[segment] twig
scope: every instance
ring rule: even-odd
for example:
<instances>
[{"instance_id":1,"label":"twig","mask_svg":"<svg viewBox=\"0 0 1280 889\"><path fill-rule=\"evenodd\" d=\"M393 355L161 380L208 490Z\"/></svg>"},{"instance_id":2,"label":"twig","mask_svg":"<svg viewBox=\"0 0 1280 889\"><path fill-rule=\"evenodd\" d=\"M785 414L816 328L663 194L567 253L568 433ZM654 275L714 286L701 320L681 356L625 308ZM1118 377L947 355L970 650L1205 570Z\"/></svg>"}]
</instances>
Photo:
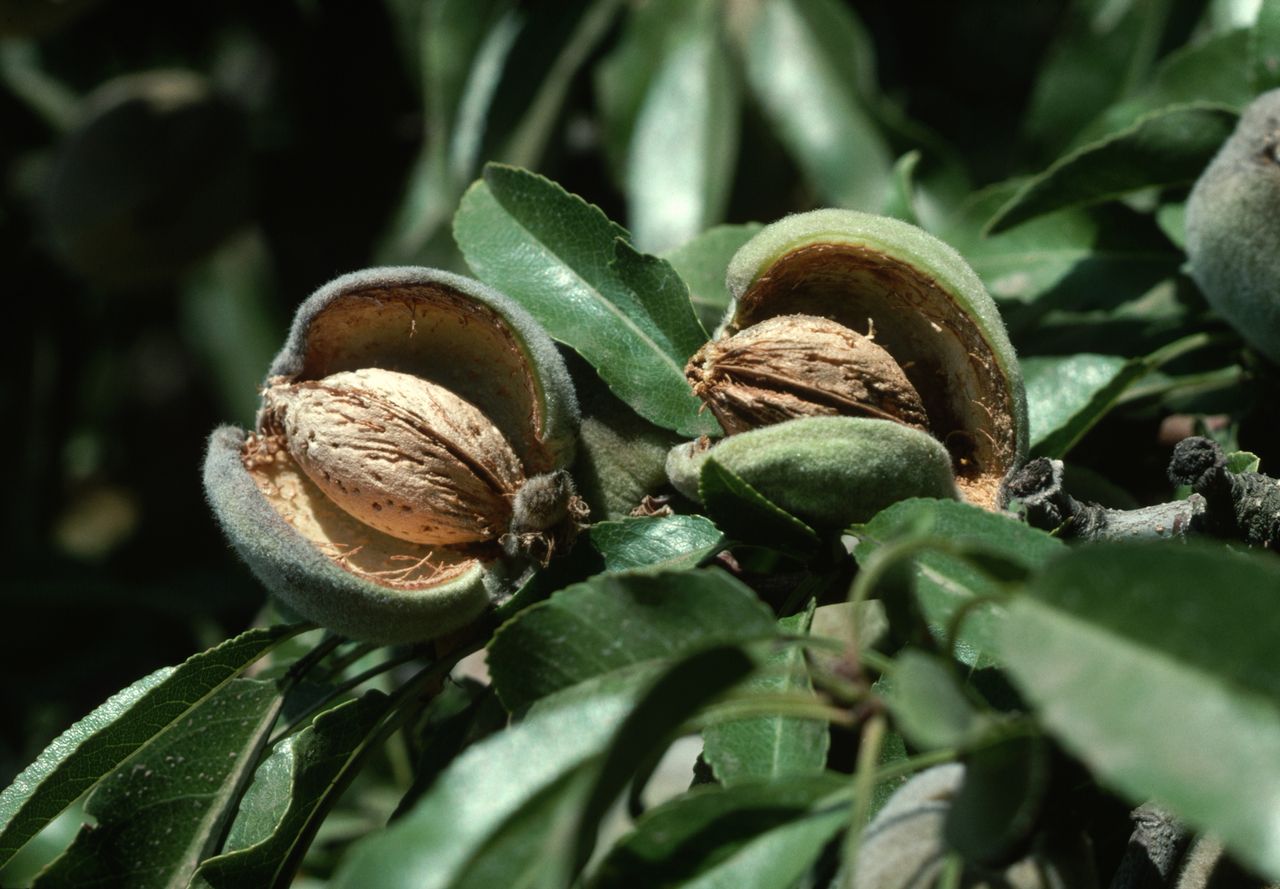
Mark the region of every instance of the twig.
<instances>
[{"instance_id":1,"label":"twig","mask_svg":"<svg viewBox=\"0 0 1280 889\"><path fill-rule=\"evenodd\" d=\"M1034 459L1006 481L1007 498L1031 526L1055 532L1060 536L1090 540L1177 538L1202 534L1239 540L1249 546L1280 548L1280 481L1260 473L1231 473L1220 447L1210 439L1192 436L1176 445L1169 467L1169 478L1176 484L1189 484L1195 492L1186 499L1130 510L1118 510L1075 500L1062 488L1063 462L1044 458Z\"/></svg>"}]
</instances>

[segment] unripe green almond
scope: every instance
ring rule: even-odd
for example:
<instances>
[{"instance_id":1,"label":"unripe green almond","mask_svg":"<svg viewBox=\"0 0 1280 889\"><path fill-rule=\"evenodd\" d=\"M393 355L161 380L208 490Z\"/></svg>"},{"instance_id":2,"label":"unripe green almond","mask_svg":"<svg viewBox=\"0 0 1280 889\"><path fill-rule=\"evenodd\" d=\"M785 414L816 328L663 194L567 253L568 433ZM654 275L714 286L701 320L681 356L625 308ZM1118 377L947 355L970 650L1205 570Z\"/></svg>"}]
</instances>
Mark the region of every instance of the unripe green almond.
<instances>
[{"instance_id":1,"label":"unripe green almond","mask_svg":"<svg viewBox=\"0 0 1280 889\"><path fill-rule=\"evenodd\" d=\"M1186 248L1192 275L1210 304L1252 345L1272 361L1280 364L1280 88L1261 95L1246 108L1236 128L1197 181L1186 205Z\"/></svg>"},{"instance_id":2,"label":"unripe green almond","mask_svg":"<svg viewBox=\"0 0 1280 889\"><path fill-rule=\"evenodd\" d=\"M229 539L262 582L295 613L346 636L381 643L424 640L448 633L470 622L517 582L521 564L508 559L511 541L502 538L471 544L428 544L398 538L367 524L323 492L281 442L277 406L261 412L255 434L224 426L211 436L205 467L206 496ZM578 409L568 373L552 341L527 313L507 297L470 279L429 268L382 268L346 275L323 287L300 305L287 341L268 373L268 385L279 386L336 378L360 381L355 371L374 368L417 376L466 400L498 429L529 479L562 470L574 461ZM416 466L391 462L390 472L414 472ZM540 530L513 526L513 537ZM395 479L385 478L387 495L396 492ZM358 447L358 441L344 439L344 445ZM405 489L421 490L416 481Z\"/></svg>"},{"instance_id":3,"label":"unripe green almond","mask_svg":"<svg viewBox=\"0 0 1280 889\"><path fill-rule=\"evenodd\" d=\"M240 114L193 71L165 70L125 76L107 82L83 101L83 119L59 147L48 182L44 209L50 234L59 254L74 270L102 287L127 289L159 284L177 275L215 247L249 216L249 159L247 135Z\"/></svg>"},{"instance_id":4,"label":"unripe green almond","mask_svg":"<svg viewBox=\"0 0 1280 889\"><path fill-rule=\"evenodd\" d=\"M731 436L706 449L695 442L672 449L666 466L673 485L688 496L701 500L698 488L705 462L713 459L783 509L820 529L841 529L867 520L894 502L913 497L958 498L949 452L931 435L893 421L867 418L813 417L783 422Z\"/></svg>"},{"instance_id":5,"label":"unripe green almond","mask_svg":"<svg viewBox=\"0 0 1280 889\"><path fill-rule=\"evenodd\" d=\"M997 308L976 274L951 247L918 228L895 219L847 210L821 210L790 216L764 228L738 251L729 265L727 283L734 298L721 331L726 337L783 314L827 318L868 337L892 356L922 400L930 433L947 447L964 498L990 508L996 504L999 482L1025 459L1028 445L1026 398L1020 369Z\"/></svg>"}]
</instances>

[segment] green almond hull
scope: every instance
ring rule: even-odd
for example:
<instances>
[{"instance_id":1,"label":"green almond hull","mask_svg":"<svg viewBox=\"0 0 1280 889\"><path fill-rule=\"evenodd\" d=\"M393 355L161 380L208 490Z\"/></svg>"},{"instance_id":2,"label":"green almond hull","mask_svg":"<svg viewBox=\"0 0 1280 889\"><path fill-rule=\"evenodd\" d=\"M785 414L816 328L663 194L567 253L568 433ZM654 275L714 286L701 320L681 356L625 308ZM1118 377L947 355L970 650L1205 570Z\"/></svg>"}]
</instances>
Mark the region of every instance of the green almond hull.
<instances>
[{"instance_id":1,"label":"green almond hull","mask_svg":"<svg viewBox=\"0 0 1280 889\"><path fill-rule=\"evenodd\" d=\"M240 459L246 433L231 426L222 426L210 436L204 467L204 483L207 499L221 527L242 558L267 589L300 616L346 637L384 644L404 643L431 639L459 629L480 615L503 584L499 573L478 563L463 575L438 586L417 590L403 590L376 584L342 569L290 526L261 493Z\"/></svg>"},{"instance_id":2,"label":"green almond hull","mask_svg":"<svg viewBox=\"0 0 1280 889\"><path fill-rule=\"evenodd\" d=\"M692 445L681 445L670 452L667 463L668 476L677 490L700 501L698 486L704 466L710 459L734 473L778 506L817 528L840 529L865 521L896 501L917 497L958 499L949 453L928 434L885 419L818 417L793 420L736 434L699 453L691 453Z\"/></svg>"},{"instance_id":3,"label":"green almond hull","mask_svg":"<svg viewBox=\"0 0 1280 889\"><path fill-rule=\"evenodd\" d=\"M267 376L308 380L359 367L382 367L416 374L451 389L482 409L509 439L529 475L567 467L574 461L580 415L569 374L555 345L527 312L502 294L470 279L428 268L375 268L341 277L319 289L299 306L289 335ZM384 644L422 641L453 632L475 620L496 600L509 593L526 569L499 556L496 545L482 558L448 548L427 566L451 564L440 582L389 583L343 568L332 555L399 544L343 514L317 491L287 500L267 498L242 459L246 432L223 426L211 435L204 468L205 495L229 540L267 589L301 617L348 637ZM377 574L394 578L407 563L402 554ZM312 529L305 535L279 510L288 509L299 525ZM341 529L333 538L325 528ZM371 546L359 546L363 534Z\"/></svg>"}]
</instances>

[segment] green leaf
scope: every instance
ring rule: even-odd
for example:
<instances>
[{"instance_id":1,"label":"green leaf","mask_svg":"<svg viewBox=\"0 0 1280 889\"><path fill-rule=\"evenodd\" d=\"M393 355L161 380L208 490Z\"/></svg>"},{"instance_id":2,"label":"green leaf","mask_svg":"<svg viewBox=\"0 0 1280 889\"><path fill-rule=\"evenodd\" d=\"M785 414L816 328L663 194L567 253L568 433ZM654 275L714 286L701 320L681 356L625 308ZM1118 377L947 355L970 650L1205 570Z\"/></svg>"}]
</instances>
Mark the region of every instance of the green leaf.
<instances>
[{"instance_id":1,"label":"green leaf","mask_svg":"<svg viewBox=\"0 0 1280 889\"><path fill-rule=\"evenodd\" d=\"M456 881L450 884L455 889L485 889L492 886L544 886L551 889L569 885L588 858L604 815L636 773L659 756L680 724L701 706L752 671L755 663L737 648L717 648L694 653L671 667L646 690L599 756L587 762L516 812L470 860Z\"/></svg>"},{"instance_id":2,"label":"green leaf","mask_svg":"<svg viewBox=\"0 0 1280 889\"><path fill-rule=\"evenodd\" d=\"M662 254L670 262L687 285L696 314L707 331L714 331L720 325L731 300L726 283L726 277L729 261L739 248L764 227L759 222L737 225L724 225L711 228L679 246Z\"/></svg>"},{"instance_id":3,"label":"green leaf","mask_svg":"<svg viewBox=\"0 0 1280 889\"><path fill-rule=\"evenodd\" d=\"M708 457L703 464L700 474L700 494L709 515L730 537L746 542L764 545L783 551L804 555L816 551L820 542L817 533L804 522L782 509L752 487L739 476L712 457Z\"/></svg>"},{"instance_id":4,"label":"green leaf","mask_svg":"<svg viewBox=\"0 0 1280 889\"><path fill-rule=\"evenodd\" d=\"M1192 183L1235 126L1235 114L1230 110L1213 104L1189 104L1169 107L1147 114L1128 127L1075 150L1056 161L1047 170L1029 179L987 224L988 232L998 232L1052 211L1114 199L1143 188Z\"/></svg>"},{"instance_id":5,"label":"green leaf","mask_svg":"<svg viewBox=\"0 0 1280 889\"><path fill-rule=\"evenodd\" d=\"M1062 457L1114 406L1124 391L1148 373L1150 366L1144 359L1126 359L1109 355L1078 354L1064 357L1028 357L1020 361L1026 385L1032 452L1035 456Z\"/></svg>"},{"instance_id":6,"label":"green leaf","mask_svg":"<svg viewBox=\"0 0 1280 889\"><path fill-rule=\"evenodd\" d=\"M1177 50L1162 60L1151 81L1140 90L1109 108L1080 135L1079 143L1092 142L1131 126L1145 115L1176 105L1191 103L1209 103L1238 111L1251 100L1253 94L1247 66L1240 62L1247 57L1248 30L1235 30Z\"/></svg>"},{"instance_id":7,"label":"green leaf","mask_svg":"<svg viewBox=\"0 0 1280 889\"><path fill-rule=\"evenodd\" d=\"M648 663L600 676L537 702L522 722L469 748L447 768L421 802L384 832L358 842L332 882L335 889L372 886L435 889L496 885L564 885L585 860L600 816L635 773L664 749L672 732L702 705L750 672L755 662L737 647L703 648L660 670Z\"/></svg>"},{"instance_id":8,"label":"green leaf","mask_svg":"<svg viewBox=\"0 0 1280 889\"><path fill-rule=\"evenodd\" d=\"M915 185L915 174L922 156L917 149L905 154L895 162L892 171L892 187L888 194L882 211L884 215L891 216L915 225L921 224L916 210Z\"/></svg>"},{"instance_id":9,"label":"green leaf","mask_svg":"<svg viewBox=\"0 0 1280 889\"><path fill-rule=\"evenodd\" d=\"M215 850L280 710L281 694L275 682L236 678L187 713L144 750L104 778L87 799L85 812L96 819L96 825L84 828L66 852L41 873L34 886L44 889L98 885L130 886L139 889L186 886L202 860Z\"/></svg>"},{"instance_id":10,"label":"green leaf","mask_svg":"<svg viewBox=\"0 0 1280 889\"><path fill-rule=\"evenodd\" d=\"M1100 112L1139 83L1156 57L1169 14L1170 1L1118 4L1100 0L1079 0L1070 4L1036 80L1023 128L1031 140L1057 152Z\"/></svg>"},{"instance_id":11,"label":"green leaf","mask_svg":"<svg viewBox=\"0 0 1280 889\"><path fill-rule=\"evenodd\" d=\"M614 241L614 257L609 268L627 288L638 297L646 312L669 338L673 355L689 357L705 343L708 336L692 309L688 288L668 261L656 256L640 253L625 238Z\"/></svg>"},{"instance_id":12,"label":"green leaf","mask_svg":"<svg viewBox=\"0 0 1280 889\"><path fill-rule=\"evenodd\" d=\"M713 418L700 412L701 405L684 377L684 364L705 338L678 277L663 261L637 254L628 244L626 231L608 220L600 210L542 177L519 169L489 164L482 178L466 192L454 221L456 239L475 275L519 301L555 338L575 349L593 366L615 394L652 423L692 436L718 431Z\"/></svg>"},{"instance_id":13,"label":"green leaf","mask_svg":"<svg viewBox=\"0 0 1280 889\"><path fill-rule=\"evenodd\" d=\"M1247 451L1236 451L1226 455L1226 466L1229 471L1236 474L1255 473L1260 471L1261 459L1257 454Z\"/></svg>"},{"instance_id":14,"label":"green leaf","mask_svg":"<svg viewBox=\"0 0 1280 889\"><path fill-rule=\"evenodd\" d=\"M651 251L664 250L683 242L723 218L733 177L738 144L738 88L736 74L720 36L719 9L714 3L692 4L692 13L681 28L668 30L666 42L634 122L627 162L626 189L629 223L638 247Z\"/></svg>"},{"instance_id":15,"label":"green leaf","mask_svg":"<svg viewBox=\"0 0 1280 889\"><path fill-rule=\"evenodd\" d=\"M387 712L387 696L375 691L319 714L308 727L282 740L256 770L253 782L245 794L221 854L203 862L191 883L192 887L288 887L319 825L348 785L366 754L373 729Z\"/></svg>"},{"instance_id":16,"label":"green leaf","mask_svg":"<svg viewBox=\"0 0 1280 889\"><path fill-rule=\"evenodd\" d=\"M617 44L593 69L596 101L602 124L602 146L619 187L625 183L627 160L635 124L656 72L663 60L668 47L690 24L700 11L697 5L681 0L652 0L643 4L631 4Z\"/></svg>"},{"instance_id":17,"label":"green leaf","mask_svg":"<svg viewBox=\"0 0 1280 889\"><path fill-rule=\"evenodd\" d=\"M1138 802L1154 797L1195 828L1219 836L1237 857L1274 880L1280 876L1280 674L1275 669L1275 640L1280 637L1280 609L1275 607L1280 573L1272 555L1242 555L1215 546L1100 544L1069 552L1048 563L1024 595L1011 602L1001 634L1001 651L1011 676L1048 730L1104 783Z\"/></svg>"},{"instance_id":18,"label":"green leaf","mask_svg":"<svg viewBox=\"0 0 1280 889\"><path fill-rule=\"evenodd\" d=\"M1280 86L1280 3L1275 0L1261 0L1257 19L1250 33L1248 49L1250 66L1249 79L1254 93L1261 93Z\"/></svg>"},{"instance_id":19,"label":"green leaf","mask_svg":"<svg viewBox=\"0 0 1280 889\"><path fill-rule=\"evenodd\" d=\"M503 74L523 23L510 0L431 0L423 5L419 38L421 46L421 77L426 109L423 147L404 189L404 197L379 251L388 262L423 256L429 242L448 220L477 166L483 138L485 118L500 87Z\"/></svg>"},{"instance_id":20,"label":"green leaf","mask_svg":"<svg viewBox=\"0 0 1280 889\"><path fill-rule=\"evenodd\" d=\"M885 700L902 735L919 749L963 749L976 743L992 725L990 718L976 708L963 691L954 671L943 659L914 649L902 651L895 660Z\"/></svg>"},{"instance_id":21,"label":"green leaf","mask_svg":"<svg viewBox=\"0 0 1280 889\"><path fill-rule=\"evenodd\" d=\"M63 810L106 775L146 751L150 743L190 714L253 662L289 638L310 628L307 624L253 629L191 658L176 668L165 668L126 688L62 734L0 796L0 864L10 859L17 850Z\"/></svg>"},{"instance_id":22,"label":"green leaf","mask_svg":"<svg viewBox=\"0 0 1280 889\"><path fill-rule=\"evenodd\" d=\"M1036 305L1037 311L1029 314L1033 322L1048 308L1087 309L1116 306L1148 291L1153 285L1176 274L1185 257L1171 248L1149 221L1121 206L1066 209L1040 216L1006 231L984 237L979 234L983 223L1016 192L1019 183L1010 181L976 194L944 233L944 238L961 252L996 299ZM1026 323L1021 312L1006 319L1012 329Z\"/></svg>"},{"instance_id":23,"label":"green leaf","mask_svg":"<svg viewBox=\"0 0 1280 889\"><path fill-rule=\"evenodd\" d=\"M772 715L716 724L705 728L703 756L722 786L731 787L756 780L820 774L825 768L830 739L827 723L817 720ZM760 674L749 683L748 690L761 692L813 693L804 651L800 646L792 645L775 652L766 662ZM778 620L779 629L786 635L807 635L812 622L813 607L805 612Z\"/></svg>"},{"instance_id":24,"label":"green leaf","mask_svg":"<svg viewBox=\"0 0 1280 889\"><path fill-rule=\"evenodd\" d=\"M668 887L735 887L739 889L784 889L795 885L814 863L825 846L849 820L848 777L826 773L812 776L796 776L778 782L756 781L728 788L701 787L645 814L633 831L611 850L588 882L590 889L629 889L636 886L664 889Z\"/></svg>"},{"instance_id":25,"label":"green leaf","mask_svg":"<svg viewBox=\"0 0 1280 889\"><path fill-rule=\"evenodd\" d=\"M647 572L679 570L694 567L723 546L724 536L713 523L701 516L672 515L660 517L638 517L593 524L587 533L590 542L604 559L606 572L643 570Z\"/></svg>"},{"instance_id":26,"label":"green leaf","mask_svg":"<svg viewBox=\"0 0 1280 889\"><path fill-rule=\"evenodd\" d=\"M970 861L991 864L1005 863L1028 843L1030 833L1037 827L1051 780L1048 745L1038 734L1003 737L966 755L964 779L947 810L944 829L947 844Z\"/></svg>"},{"instance_id":27,"label":"green leaf","mask_svg":"<svg viewBox=\"0 0 1280 889\"><path fill-rule=\"evenodd\" d=\"M907 500L885 509L869 522L851 531L860 539L854 555L862 566L881 546L919 528L920 523L927 523L928 535L953 549L986 551L1033 571L1066 547L1061 540L1005 516L962 503L938 500ZM945 645L952 622L959 620L952 655L971 668L989 665L997 649L999 629L1005 613L996 602L1008 594L1001 583L966 559L943 551L928 551L915 556L915 595L936 639Z\"/></svg>"},{"instance_id":28,"label":"green leaf","mask_svg":"<svg viewBox=\"0 0 1280 889\"><path fill-rule=\"evenodd\" d=\"M506 707L517 712L533 701L596 676L636 664L679 657L691 651L712 645L769 638L778 632L771 614L750 589L720 570L708 569L699 571L601 575L558 592L548 600L528 608L498 630L490 644L488 661L493 683Z\"/></svg>"},{"instance_id":29,"label":"green leaf","mask_svg":"<svg viewBox=\"0 0 1280 889\"><path fill-rule=\"evenodd\" d=\"M744 60L747 82L784 145L827 204L871 211L881 208L891 180L891 156L885 141L862 103L860 84L850 66L862 63L855 55L861 29L847 8L822 0L762 0L743 15L741 55ZM841 41L843 34L853 38Z\"/></svg>"},{"instance_id":30,"label":"green leaf","mask_svg":"<svg viewBox=\"0 0 1280 889\"><path fill-rule=\"evenodd\" d=\"M451 886L473 855L510 819L540 794L603 750L653 679L653 666L645 666L602 676L543 700L524 720L468 748L441 775L419 803L392 825L355 843L330 883L333 889L365 889L374 885L386 889L440 889Z\"/></svg>"}]
</instances>

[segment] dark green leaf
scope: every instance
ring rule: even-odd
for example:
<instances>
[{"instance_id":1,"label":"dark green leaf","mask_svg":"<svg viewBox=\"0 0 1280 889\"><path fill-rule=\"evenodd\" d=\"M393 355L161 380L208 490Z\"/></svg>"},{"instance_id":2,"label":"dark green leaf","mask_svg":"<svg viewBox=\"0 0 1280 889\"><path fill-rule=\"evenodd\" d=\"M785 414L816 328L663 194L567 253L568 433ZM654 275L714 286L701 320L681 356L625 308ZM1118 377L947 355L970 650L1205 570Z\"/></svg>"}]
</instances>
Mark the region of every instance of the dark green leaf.
<instances>
[{"instance_id":1,"label":"dark green leaf","mask_svg":"<svg viewBox=\"0 0 1280 889\"><path fill-rule=\"evenodd\" d=\"M530 607L499 629L489 647L489 667L498 693L508 708L516 712L539 698L588 679L638 663L674 658L709 645L768 638L777 632L772 615L749 588L719 570L602 575L560 591L545 602Z\"/></svg>"},{"instance_id":2,"label":"dark green leaf","mask_svg":"<svg viewBox=\"0 0 1280 889\"><path fill-rule=\"evenodd\" d=\"M1149 222L1126 208L1114 206L1066 209L1044 215L996 235L980 236L981 224L1016 192L1019 183L1007 182L976 194L944 231L945 238L963 254L996 299L1038 304L1031 322L1050 307L1080 310L1112 306L1135 299L1160 281L1175 275L1185 256L1171 248ZM1010 326L1016 329L1023 322L1021 313L1009 317Z\"/></svg>"},{"instance_id":3,"label":"dark green leaf","mask_svg":"<svg viewBox=\"0 0 1280 889\"><path fill-rule=\"evenodd\" d=\"M848 777L828 773L773 782L750 782L730 788L702 787L653 810L638 822L633 833L623 839L602 862L588 884L592 889L621 889L644 885L645 889L733 887L737 889L784 889L792 886L809 870L828 841L848 822Z\"/></svg>"},{"instance_id":4,"label":"dark green leaf","mask_svg":"<svg viewBox=\"0 0 1280 889\"><path fill-rule=\"evenodd\" d=\"M689 357L706 342L708 335L692 310L688 288L670 263L656 256L640 253L625 239L620 238L614 241L614 257L609 267L625 287L637 296L645 311L670 340L670 347L674 355Z\"/></svg>"},{"instance_id":5,"label":"dark green leaf","mask_svg":"<svg viewBox=\"0 0 1280 889\"><path fill-rule=\"evenodd\" d=\"M1045 560L1060 552L1066 546L1058 539L1008 517L953 501L909 500L895 504L852 531L860 540L854 554L861 565L880 547L908 532L918 533L919 522L929 522L927 534L953 549L973 549L999 555L1030 570L1039 568ZM964 558L942 551L920 553L915 559L915 596L938 641L944 644L953 621L959 620L953 655L970 667L988 666L997 648L997 634L1004 612L993 600L1003 598L1006 590L999 582Z\"/></svg>"},{"instance_id":6,"label":"dark green leaf","mask_svg":"<svg viewBox=\"0 0 1280 889\"><path fill-rule=\"evenodd\" d=\"M125 689L61 735L33 764L26 768L0 796L0 863L7 860L31 837L105 775L147 751L149 743L202 705L249 665L285 640L309 628L306 624L253 629L206 652L194 656L178 667L163 669Z\"/></svg>"},{"instance_id":7,"label":"dark green leaf","mask_svg":"<svg viewBox=\"0 0 1280 889\"><path fill-rule=\"evenodd\" d=\"M1029 834L1036 826L1050 783L1050 763L1047 745L1038 735L1008 737L972 751L965 759L964 779L947 812L944 828L947 843L969 861L993 864L1008 861L1020 846L1025 847Z\"/></svg>"},{"instance_id":8,"label":"dark green leaf","mask_svg":"<svg viewBox=\"0 0 1280 889\"><path fill-rule=\"evenodd\" d=\"M906 739L918 748L927 749L949 748L963 749L977 742L992 725L990 718L977 709L964 692L953 669L942 659L917 650L907 649L896 658L890 680L886 700L898 728Z\"/></svg>"},{"instance_id":9,"label":"dark green leaf","mask_svg":"<svg viewBox=\"0 0 1280 889\"><path fill-rule=\"evenodd\" d=\"M673 515L662 517L640 517L593 524L588 532L588 539L604 559L606 572L640 570L651 571L693 568L723 545L724 537L712 522L700 516Z\"/></svg>"},{"instance_id":10,"label":"dark green leaf","mask_svg":"<svg viewBox=\"0 0 1280 889\"><path fill-rule=\"evenodd\" d=\"M1143 188L1184 184L1194 181L1234 127L1236 114L1220 105L1190 104L1169 107L1147 114L1128 127L1075 150L1059 159L1042 173L1029 179L988 223L988 230L995 233L1049 212L1114 199Z\"/></svg>"},{"instance_id":11,"label":"dark green leaf","mask_svg":"<svg viewBox=\"0 0 1280 889\"><path fill-rule=\"evenodd\" d=\"M1001 651L1013 679L1036 708L1044 725L1103 781L1137 802L1155 797L1194 827L1221 837L1236 856L1275 880L1280 872L1280 674L1275 669L1275 640L1280 637L1280 609L1276 608L1280 571L1272 555L1252 556L1213 547L1178 545L1099 544L1070 552L1049 562L1025 595L1011 602L1001 634Z\"/></svg>"},{"instance_id":12,"label":"dark green leaf","mask_svg":"<svg viewBox=\"0 0 1280 889\"><path fill-rule=\"evenodd\" d=\"M1244 30L1235 30L1180 49L1162 60L1150 83L1140 90L1109 108L1081 134L1080 143L1092 142L1131 126L1145 115L1176 105L1198 102L1239 110L1252 98L1248 67L1241 62L1246 58L1249 33Z\"/></svg>"},{"instance_id":13,"label":"dark green leaf","mask_svg":"<svg viewBox=\"0 0 1280 889\"><path fill-rule=\"evenodd\" d=\"M874 211L882 206L891 178L891 155L864 103L851 66L863 64L856 56L857 41L845 41L837 52L834 47L841 34L861 31L847 8L822 0L765 0L750 7L742 23L742 53L748 83L778 136L827 204Z\"/></svg>"},{"instance_id":14,"label":"dark green leaf","mask_svg":"<svg viewBox=\"0 0 1280 889\"><path fill-rule=\"evenodd\" d=\"M616 46L594 69L596 98L603 129L603 148L620 188L625 184L627 158L637 117L668 46L677 39L699 13L698 5L681 0L652 0L643 4L631 5Z\"/></svg>"},{"instance_id":15,"label":"dark green leaf","mask_svg":"<svg viewBox=\"0 0 1280 889\"><path fill-rule=\"evenodd\" d=\"M819 536L807 525L766 498L729 469L723 466L712 456L704 461L700 476L700 493L709 515L729 536L741 541L760 544L784 551L802 554L813 553L819 546Z\"/></svg>"},{"instance_id":16,"label":"dark green leaf","mask_svg":"<svg viewBox=\"0 0 1280 889\"><path fill-rule=\"evenodd\" d=\"M422 83L427 114L423 148L404 190L404 197L381 250L387 260L404 260L422 256L428 242L448 220L459 198L475 172L484 132L484 118L500 85L507 60L524 25L511 0L432 0L422 5L420 32Z\"/></svg>"},{"instance_id":17,"label":"dark green leaf","mask_svg":"<svg viewBox=\"0 0 1280 889\"><path fill-rule=\"evenodd\" d=\"M235 678L176 722L142 752L105 777L88 798L84 811L96 819L96 825L84 828L66 852L45 869L34 885L42 889L99 885L143 888L186 886L203 858L215 851L279 712L281 697L275 682Z\"/></svg>"},{"instance_id":18,"label":"dark green leaf","mask_svg":"<svg viewBox=\"0 0 1280 889\"><path fill-rule=\"evenodd\" d=\"M1280 87L1280 3L1275 0L1261 0L1257 19L1251 31L1248 49L1250 66L1249 77L1251 87L1256 94Z\"/></svg>"},{"instance_id":19,"label":"dark green leaf","mask_svg":"<svg viewBox=\"0 0 1280 889\"><path fill-rule=\"evenodd\" d=\"M670 29L633 126L627 162L626 186L629 225L641 250L661 251L681 243L723 218L733 176L738 144L738 83L720 34L720 10L714 3L688 4L691 13L680 28Z\"/></svg>"},{"instance_id":20,"label":"dark green leaf","mask_svg":"<svg viewBox=\"0 0 1280 889\"><path fill-rule=\"evenodd\" d=\"M715 724L705 729L703 756L722 786L730 787L760 779L792 777L821 773L825 767L830 738L827 724L818 720L772 715L763 717ZM750 690L764 692L813 693L804 651L800 646L792 645L775 652L765 663L760 674L747 685ZM788 635L806 635L809 631L814 613L810 610L778 621L779 630Z\"/></svg>"},{"instance_id":21,"label":"dark green leaf","mask_svg":"<svg viewBox=\"0 0 1280 889\"><path fill-rule=\"evenodd\" d=\"M1151 366L1142 359L1129 360L1109 355L1078 354L1064 357L1029 357L1021 361L1026 387L1032 451L1037 456L1062 457L1113 407L1128 388L1147 374Z\"/></svg>"},{"instance_id":22,"label":"dark green leaf","mask_svg":"<svg viewBox=\"0 0 1280 889\"><path fill-rule=\"evenodd\" d=\"M915 173L921 159L921 152L911 151L904 155L895 162L892 171L892 186L888 194L882 211L884 215L892 216L915 225L920 224L915 204Z\"/></svg>"},{"instance_id":23,"label":"dark green leaf","mask_svg":"<svg viewBox=\"0 0 1280 889\"><path fill-rule=\"evenodd\" d=\"M720 324L729 305L730 297L726 283L728 263L737 250L764 227L756 222L739 225L722 225L709 229L682 245L664 253L663 257L671 263L688 286L696 314L707 331L714 331Z\"/></svg>"},{"instance_id":24,"label":"dark green leaf","mask_svg":"<svg viewBox=\"0 0 1280 889\"><path fill-rule=\"evenodd\" d=\"M646 665L627 671L620 671L593 679L539 702L523 721L468 748L442 774L418 804L391 826L356 843L331 882L332 889L364 889L375 886L385 889L442 889L451 885L473 857L505 823L546 790L603 751L654 677L654 667Z\"/></svg>"},{"instance_id":25,"label":"dark green leaf","mask_svg":"<svg viewBox=\"0 0 1280 889\"><path fill-rule=\"evenodd\" d=\"M1062 150L1076 134L1100 112L1139 82L1155 58L1171 6L1169 0L1125 4L1124 9L1103 0L1081 0L1071 3L1038 76L1023 127L1029 138L1050 151Z\"/></svg>"},{"instance_id":26,"label":"dark green leaf","mask_svg":"<svg viewBox=\"0 0 1280 889\"><path fill-rule=\"evenodd\" d=\"M491 164L465 195L454 222L455 236L471 268L481 279L507 293L527 308L556 338L575 349L592 364L614 393L653 423L691 436L716 431L715 420L703 412L683 374L685 362L705 337L674 272L661 261L643 257L628 246L626 231L608 220L600 210L534 173Z\"/></svg>"},{"instance_id":27,"label":"dark green leaf","mask_svg":"<svg viewBox=\"0 0 1280 889\"><path fill-rule=\"evenodd\" d=\"M253 783L245 794L221 854L203 863L192 882L192 887L285 887L290 883L318 826L354 775L371 740L371 732L387 711L387 696L372 692L320 714L307 728L284 739L255 772Z\"/></svg>"}]
</instances>

